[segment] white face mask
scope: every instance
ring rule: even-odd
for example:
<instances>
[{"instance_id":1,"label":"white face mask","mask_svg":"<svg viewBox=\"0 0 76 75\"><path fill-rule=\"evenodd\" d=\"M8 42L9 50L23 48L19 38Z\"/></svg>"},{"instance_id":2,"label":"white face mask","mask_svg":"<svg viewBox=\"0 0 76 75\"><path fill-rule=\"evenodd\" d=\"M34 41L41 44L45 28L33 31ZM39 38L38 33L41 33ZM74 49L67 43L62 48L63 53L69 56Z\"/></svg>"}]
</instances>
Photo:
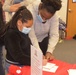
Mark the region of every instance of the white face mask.
<instances>
[{"instance_id":1,"label":"white face mask","mask_svg":"<svg viewBox=\"0 0 76 75\"><path fill-rule=\"evenodd\" d=\"M23 27L22 31L24 34L28 34L30 32L31 28Z\"/></svg>"},{"instance_id":2,"label":"white face mask","mask_svg":"<svg viewBox=\"0 0 76 75\"><path fill-rule=\"evenodd\" d=\"M43 20L40 14L38 15L37 16L38 20L43 23L47 22L45 21L47 20Z\"/></svg>"}]
</instances>

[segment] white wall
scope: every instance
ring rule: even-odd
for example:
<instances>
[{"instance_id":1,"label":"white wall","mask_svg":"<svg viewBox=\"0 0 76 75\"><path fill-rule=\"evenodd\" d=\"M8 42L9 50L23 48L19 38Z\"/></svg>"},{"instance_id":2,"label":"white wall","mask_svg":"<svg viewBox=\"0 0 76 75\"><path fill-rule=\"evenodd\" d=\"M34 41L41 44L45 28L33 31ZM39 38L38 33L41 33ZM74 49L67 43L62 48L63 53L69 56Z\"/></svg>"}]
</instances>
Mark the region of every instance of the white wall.
<instances>
[{"instance_id":1,"label":"white wall","mask_svg":"<svg viewBox=\"0 0 76 75\"><path fill-rule=\"evenodd\" d=\"M62 20L66 23L67 10L67 4L68 0L62 0L62 7L57 13Z\"/></svg>"}]
</instances>

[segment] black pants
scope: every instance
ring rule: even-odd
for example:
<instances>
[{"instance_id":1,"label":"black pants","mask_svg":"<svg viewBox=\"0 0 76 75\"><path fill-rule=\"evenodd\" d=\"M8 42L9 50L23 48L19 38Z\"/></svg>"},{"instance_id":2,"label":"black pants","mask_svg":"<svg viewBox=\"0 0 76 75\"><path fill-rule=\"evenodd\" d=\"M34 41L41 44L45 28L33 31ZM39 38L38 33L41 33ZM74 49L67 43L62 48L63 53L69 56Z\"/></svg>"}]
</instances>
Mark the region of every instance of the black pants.
<instances>
[{"instance_id":1,"label":"black pants","mask_svg":"<svg viewBox=\"0 0 76 75\"><path fill-rule=\"evenodd\" d=\"M48 44L48 38L50 37L45 37L47 38L44 38L42 42L39 42L39 45L43 53L43 55L45 55L47 50Z\"/></svg>"}]
</instances>

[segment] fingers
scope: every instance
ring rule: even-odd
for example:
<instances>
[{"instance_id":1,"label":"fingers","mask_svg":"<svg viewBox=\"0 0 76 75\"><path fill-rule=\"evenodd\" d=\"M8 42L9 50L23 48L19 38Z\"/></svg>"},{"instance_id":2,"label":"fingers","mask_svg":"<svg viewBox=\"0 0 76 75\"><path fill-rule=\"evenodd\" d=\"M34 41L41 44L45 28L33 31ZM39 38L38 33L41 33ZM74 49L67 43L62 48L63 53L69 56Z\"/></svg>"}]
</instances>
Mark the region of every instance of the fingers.
<instances>
[{"instance_id":1,"label":"fingers","mask_svg":"<svg viewBox=\"0 0 76 75\"><path fill-rule=\"evenodd\" d=\"M52 55L49 60L53 60L54 58L54 56Z\"/></svg>"},{"instance_id":2,"label":"fingers","mask_svg":"<svg viewBox=\"0 0 76 75\"><path fill-rule=\"evenodd\" d=\"M43 54L43 59L45 59L45 56Z\"/></svg>"},{"instance_id":3,"label":"fingers","mask_svg":"<svg viewBox=\"0 0 76 75\"><path fill-rule=\"evenodd\" d=\"M47 52L45 56L46 59L49 60L53 60L54 58L54 56L49 52Z\"/></svg>"},{"instance_id":4,"label":"fingers","mask_svg":"<svg viewBox=\"0 0 76 75\"><path fill-rule=\"evenodd\" d=\"M43 64L42 62L43 66L47 64L48 60L47 59L43 59Z\"/></svg>"},{"instance_id":5,"label":"fingers","mask_svg":"<svg viewBox=\"0 0 76 75\"><path fill-rule=\"evenodd\" d=\"M47 52L45 56L43 54L43 65L46 65L49 60L53 60L54 58L54 56L49 52Z\"/></svg>"}]
</instances>

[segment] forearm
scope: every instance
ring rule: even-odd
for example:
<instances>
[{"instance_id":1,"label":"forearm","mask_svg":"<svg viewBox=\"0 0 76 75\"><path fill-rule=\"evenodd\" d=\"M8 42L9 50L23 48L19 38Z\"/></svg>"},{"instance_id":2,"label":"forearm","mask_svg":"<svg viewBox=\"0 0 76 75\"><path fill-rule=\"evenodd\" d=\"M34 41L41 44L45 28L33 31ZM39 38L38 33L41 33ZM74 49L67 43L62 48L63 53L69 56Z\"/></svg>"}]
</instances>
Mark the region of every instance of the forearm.
<instances>
[{"instance_id":1,"label":"forearm","mask_svg":"<svg viewBox=\"0 0 76 75\"><path fill-rule=\"evenodd\" d=\"M15 4L10 6L10 12L14 12L21 6L20 2L19 4Z\"/></svg>"},{"instance_id":2,"label":"forearm","mask_svg":"<svg viewBox=\"0 0 76 75\"><path fill-rule=\"evenodd\" d=\"M3 6L3 10L7 12L14 12L21 6L28 6L29 4L34 2L36 0L24 0L21 2L17 4L13 4L13 1L11 0L6 0Z\"/></svg>"},{"instance_id":3,"label":"forearm","mask_svg":"<svg viewBox=\"0 0 76 75\"><path fill-rule=\"evenodd\" d=\"M58 43L59 37L59 19L57 15L56 14L52 17L51 21L50 25L51 23L51 25L49 33L49 40L47 52L49 52L53 53L54 50L57 43Z\"/></svg>"},{"instance_id":4,"label":"forearm","mask_svg":"<svg viewBox=\"0 0 76 75\"><path fill-rule=\"evenodd\" d=\"M28 5L30 1L28 0L23 0L22 2L15 4L13 4L13 0L5 0L3 7L3 10L6 12L14 12L21 6L27 6Z\"/></svg>"},{"instance_id":5,"label":"forearm","mask_svg":"<svg viewBox=\"0 0 76 75\"><path fill-rule=\"evenodd\" d=\"M59 38L58 34L57 36L53 36L53 37L49 39L48 47L47 52L53 53L54 50L57 43L58 43Z\"/></svg>"},{"instance_id":6,"label":"forearm","mask_svg":"<svg viewBox=\"0 0 76 75\"><path fill-rule=\"evenodd\" d=\"M35 1L33 0L25 0L17 4L15 4L10 6L10 10L11 12L15 12L19 7L23 6L27 6L31 3Z\"/></svg>"}]
</instances>

